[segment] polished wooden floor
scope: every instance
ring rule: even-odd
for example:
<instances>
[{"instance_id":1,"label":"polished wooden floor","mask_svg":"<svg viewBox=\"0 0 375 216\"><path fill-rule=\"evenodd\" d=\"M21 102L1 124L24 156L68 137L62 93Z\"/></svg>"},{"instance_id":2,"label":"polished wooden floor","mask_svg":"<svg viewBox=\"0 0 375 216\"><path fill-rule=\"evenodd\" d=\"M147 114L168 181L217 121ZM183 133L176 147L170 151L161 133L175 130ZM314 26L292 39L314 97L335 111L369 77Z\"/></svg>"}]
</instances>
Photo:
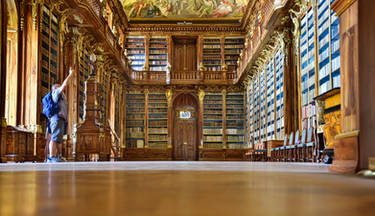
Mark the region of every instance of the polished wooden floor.
<instances>
[{"instance_id":1,"label":"polished wooden floor","mask_svg":"<svg viewBox=\"0 0 375 216\"><path fill-rule=\"evenodd\" d=\"M45 164L0 164L0 215L67 215L190 215L320 215L375 215L375 180L351 176L338 175L327 172L327 167L323 165L278 163L255 163L201 162L190 163L178 162L128 162L124 163L71 163L51 165Z\"/></svg>"}]
</instances>

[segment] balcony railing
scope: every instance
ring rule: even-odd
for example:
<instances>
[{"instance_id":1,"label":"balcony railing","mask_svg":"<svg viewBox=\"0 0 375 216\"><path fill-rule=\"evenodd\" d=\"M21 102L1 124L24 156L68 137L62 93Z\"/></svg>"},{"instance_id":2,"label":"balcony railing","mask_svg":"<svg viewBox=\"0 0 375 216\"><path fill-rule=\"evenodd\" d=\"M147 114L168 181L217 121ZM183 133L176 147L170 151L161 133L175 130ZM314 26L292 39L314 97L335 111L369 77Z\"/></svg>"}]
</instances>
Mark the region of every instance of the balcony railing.
<instances>
[{"instance_id":1,"label":"balcony railing","mask_svg":"<svg viewBox=\"0 0 375 216\"><path fill-rule=\"evenodd\" d=\"M197 84L202 83L206 84L215 83L221 83L225 84L233 83L233 81L236 77L236 73L229 71L172 71L168 76L166 71L134 71L134 69L131 73L131 77L136 83L145 84Z\"/></svg>"}]
</instances>

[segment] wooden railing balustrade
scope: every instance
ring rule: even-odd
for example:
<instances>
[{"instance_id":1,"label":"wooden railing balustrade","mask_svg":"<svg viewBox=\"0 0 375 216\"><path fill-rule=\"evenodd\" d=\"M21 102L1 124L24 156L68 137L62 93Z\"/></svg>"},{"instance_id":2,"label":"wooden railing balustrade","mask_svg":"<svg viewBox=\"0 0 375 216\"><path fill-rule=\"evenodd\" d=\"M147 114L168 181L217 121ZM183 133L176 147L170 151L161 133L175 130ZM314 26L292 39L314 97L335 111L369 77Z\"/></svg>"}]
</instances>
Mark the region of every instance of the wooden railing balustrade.
<instances>
[{"instance_id":1,"label":"wooden railing balustrade","mask_svg":"<svg viewBox=\"0 0 375 216\"><path fill-rule=\"evenodd\" d=\"M236 73L232 71L172 71L169 76L170 84L181 82L194 84L198 82L206 82L215 81L232 82L236 77ZM131 79L139 83L145 82L143 83L158 84L167 84L167 71L135 71L133 70L130 75Z\"/></svg>"}]
</instances>

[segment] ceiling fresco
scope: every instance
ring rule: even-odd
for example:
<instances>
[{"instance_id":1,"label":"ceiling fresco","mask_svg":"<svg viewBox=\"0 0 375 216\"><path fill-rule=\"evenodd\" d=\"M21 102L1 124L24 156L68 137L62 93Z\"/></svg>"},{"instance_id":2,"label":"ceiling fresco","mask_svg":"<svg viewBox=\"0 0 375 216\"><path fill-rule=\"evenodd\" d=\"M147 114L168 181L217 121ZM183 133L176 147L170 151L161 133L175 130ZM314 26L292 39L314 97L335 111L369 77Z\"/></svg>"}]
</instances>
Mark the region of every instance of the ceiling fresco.
<instances>
[{"instance_id":1,"label":"ceiling fresco","mask_svg":"<svg viewBox=\"0 0 375 216\"><path fill-rule=\"evenodd\" d=\"M175 19L204 18L212 18L216 19L225 18L241 18L245 12L249 0L122 0L123 7L128 18L132 19L137 18L171 18Z\"/></svg>"}]
</instances>

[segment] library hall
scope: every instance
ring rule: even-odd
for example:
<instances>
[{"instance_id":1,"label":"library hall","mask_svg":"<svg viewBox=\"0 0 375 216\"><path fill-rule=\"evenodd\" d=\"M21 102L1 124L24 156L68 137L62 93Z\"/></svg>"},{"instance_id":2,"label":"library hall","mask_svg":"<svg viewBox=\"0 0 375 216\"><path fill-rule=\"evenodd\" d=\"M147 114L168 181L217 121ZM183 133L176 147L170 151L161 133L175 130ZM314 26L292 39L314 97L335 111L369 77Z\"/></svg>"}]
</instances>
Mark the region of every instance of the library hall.
<instances>
[{"instance_id":1,"label":"library hall","mask_svg":"<svg viewBox=\"0 0 375 216\"><path fill-rule=\"evenodd\" d=\"M334 215L347 216L375 216L375 0L0 0L0 216L88 215L183 216L264 216Z\"/></svg>"}]
</instances>

